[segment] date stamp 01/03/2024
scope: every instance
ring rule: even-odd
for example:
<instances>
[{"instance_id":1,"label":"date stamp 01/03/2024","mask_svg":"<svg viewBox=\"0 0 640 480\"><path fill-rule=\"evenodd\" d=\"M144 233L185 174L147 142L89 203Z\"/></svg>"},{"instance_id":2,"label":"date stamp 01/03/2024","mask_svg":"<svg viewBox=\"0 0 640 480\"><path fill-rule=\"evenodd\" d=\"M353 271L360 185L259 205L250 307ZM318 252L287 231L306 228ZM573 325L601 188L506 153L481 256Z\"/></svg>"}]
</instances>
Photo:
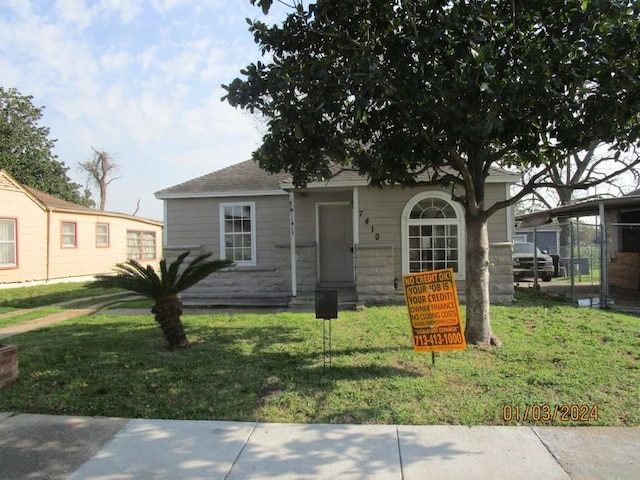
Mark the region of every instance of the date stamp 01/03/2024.
<instances>
[{"instance_id":1,"label":"date stamp 01/03/2024","mask_svg":"<svg viewBox=\"0 0 640 480\"><path fill-rule=\"evenodd\" d=\"M554 421L569 422L589 422L598 420L598 405L576 404L560 404L556 405L548 404L530 404L518 405L504 404L502 411L502 420L505 422L550 422Z\"/></svg>"}]
</instances>

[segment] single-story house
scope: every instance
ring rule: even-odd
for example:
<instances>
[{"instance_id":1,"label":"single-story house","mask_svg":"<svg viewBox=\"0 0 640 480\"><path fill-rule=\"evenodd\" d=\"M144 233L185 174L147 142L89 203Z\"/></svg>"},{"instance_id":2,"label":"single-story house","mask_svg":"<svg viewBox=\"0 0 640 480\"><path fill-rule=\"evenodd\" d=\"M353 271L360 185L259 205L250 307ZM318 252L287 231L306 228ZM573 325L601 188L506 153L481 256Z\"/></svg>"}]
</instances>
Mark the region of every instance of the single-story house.
<instances>
[{"instance_id":1,"label":"single-story house","mask_svg":"<svg viewBox=\"0 0 640 480\"><path fill-rule=\"evenodd\" d=\"M115 264L130 259L136 259L145 264L156 265L162 256L162 222L119 213L99 211L62 200L33 188L20 184L4 170L0 170L0 285L6 286L17 283L86 277L111 272Z\"/></svg>"},{"instance_id":2,"label":"single-story house","mask_svg":"<svg viewBox=\"0 0 640 480\"><path fill-rule=\"evenodd\" d=\"M371 304L403 302L402 274L449 267L454 269L460 296L464 299L466 234L463 208L452 200L449 191L435 187L403 188L394 185L382 188L369 187L366 180L355 172L336 168L330 180L310 183L304 188L295 188L288 174L267 174L254 161L248 160L159 191L155 195L164 202L164 248L167 258L189 249L194 253L213 252L215 257L234 260L235 266L211 276L183 294L185 304L231 305L264 304L297 306L313 304L316 289L324 287L338 288L341 302ZM489 219L489 233L491 245L491 293L493 302L507 303L513 301L512 253L513 213L510 208L498 212ZM517 176L501 171L494 171L488 181L486 196L488 204L506 199Z\"/></svg>"}]
</instances>

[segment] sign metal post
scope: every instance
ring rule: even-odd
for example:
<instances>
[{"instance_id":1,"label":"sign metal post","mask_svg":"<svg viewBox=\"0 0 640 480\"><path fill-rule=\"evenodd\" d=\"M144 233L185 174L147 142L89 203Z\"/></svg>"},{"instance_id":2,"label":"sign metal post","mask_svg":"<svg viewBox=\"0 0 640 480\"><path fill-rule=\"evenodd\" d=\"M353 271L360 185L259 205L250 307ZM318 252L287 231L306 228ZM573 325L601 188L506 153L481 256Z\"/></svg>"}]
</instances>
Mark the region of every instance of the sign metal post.
<instances>
[{"instance_id":1,"label":"sign metal post","mask_svg":"<svg viewBox=\"0 0 640 480\"><path fill-rule=\"evenodd\" d=\"M323 370L326 374L330 370L332 362L332 330L331 319L338 319L338 291L334 289L318 289L316 292L316 319L323 319Z\"/></svg>"}]
</instances>

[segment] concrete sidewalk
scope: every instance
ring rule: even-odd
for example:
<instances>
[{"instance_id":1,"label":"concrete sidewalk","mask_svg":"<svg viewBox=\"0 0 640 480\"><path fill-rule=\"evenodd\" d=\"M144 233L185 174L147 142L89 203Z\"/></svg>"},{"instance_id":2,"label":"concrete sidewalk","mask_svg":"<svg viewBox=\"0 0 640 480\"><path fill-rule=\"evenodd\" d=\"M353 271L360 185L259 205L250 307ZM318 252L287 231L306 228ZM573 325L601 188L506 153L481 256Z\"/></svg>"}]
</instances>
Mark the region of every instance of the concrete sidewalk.
<instances>
[{"instance_id":1,"label":"concrete sidewalk","mask_svg":"<svg viewBox=\"0 0 640 480\"><path fill-rule=\"evenodd\" d=\"M586 427L500 427L282 424L199 421L148 420L38 415L13 415L0 413L0 479L72 479L132 480L136 479L404 479L408 480L429 478L440 479L634 479L640 478L640 428Z\"/></svg>"}]
</instances>

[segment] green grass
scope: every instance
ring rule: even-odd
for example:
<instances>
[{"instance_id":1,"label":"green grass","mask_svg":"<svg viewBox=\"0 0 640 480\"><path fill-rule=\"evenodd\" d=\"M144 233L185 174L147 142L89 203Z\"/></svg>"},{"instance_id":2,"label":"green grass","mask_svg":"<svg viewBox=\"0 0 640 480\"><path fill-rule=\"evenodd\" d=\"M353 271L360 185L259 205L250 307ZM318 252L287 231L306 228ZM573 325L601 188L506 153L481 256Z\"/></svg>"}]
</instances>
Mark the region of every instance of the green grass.
<instances>
[{"instance_id":1,"label":"green grass","mask_svg":"<svg viewBox=\"0 0 640 480\"><path fill-rule=\"evenodd\" d=\"M121 295L127 296L131 293L115 288L86 288L87 283L61 283L49 285L32 286L4 289L0 289L0 328L57 313L69 308L86 308L116 298ZM107 298L97 298L103 295L111 295Z\"/></svg>"},{"instance_id":2,"label":"green grass","mask_svg":"<svg viewBox=\"0 0 640 480\"><path fill-rule=\"evenodd\" d=\"M16 314L4 317L10 313L0 311L2 318L0 318L0 328L32 320L63 311L65 309L58 307L45 307L22 313L18 313L24 311L22 310L15 309Z\"/></svg>"},{"instance_id":3,"label":"green grass","mask_svg":"<svg viewBox=\"0 0 640 480\"><path fill-rule=\"evenodd\" d=\"M140 298L142 299L123 302L119 302L114 304L110 308L116 309L120 309L124 308L129 309L144 309L150 311L153 305L154 301L146 298Z\"/></svg>"},{"instance_id":4,"label":"green grass","mask_svg":"<svg viewBox=\"0 0 640 480\"><path fill-rule=\"evenodd\" d=\"M311 313L233 314L212 311L211 315L184 315L183 320L193 348L175 352L164 351L162 334L150 315L136 316L99 315L80 318L10 338L20 350L20 376L16 384L0 392L0 411L149 418L200 419L277 422L501 425L527 424L640 426L640 318L588 308L582 309L522 295L516 306L492 308L492 326L505 345L499 348L470 347L463 351L438 353L433 367L430 354L413 352L408 318L404 307L369 308L361 312L340 312L339 319L332 321L333 356L331 368L324 368L322 342L323 323ZM503 414L505 404L524 413L528 405L565 405L598 405L598 419L586 422L550 421L504 421Z\"/></svg>"},{"instance_id":5,"label":"green grass","mask_svg":"<svg viewBox=\"0 0 640 480\"><path fill-rule=\"evenodd\" d=\"M20 309L47 306L58 303L82 298L93 297L109 294L123 292L123 290L115 288L86 288L87 283L60 283L56 284L33 286L28 286L12 288L0 289L0 314L13 309Z\"/></svg>"}]
</instances>

